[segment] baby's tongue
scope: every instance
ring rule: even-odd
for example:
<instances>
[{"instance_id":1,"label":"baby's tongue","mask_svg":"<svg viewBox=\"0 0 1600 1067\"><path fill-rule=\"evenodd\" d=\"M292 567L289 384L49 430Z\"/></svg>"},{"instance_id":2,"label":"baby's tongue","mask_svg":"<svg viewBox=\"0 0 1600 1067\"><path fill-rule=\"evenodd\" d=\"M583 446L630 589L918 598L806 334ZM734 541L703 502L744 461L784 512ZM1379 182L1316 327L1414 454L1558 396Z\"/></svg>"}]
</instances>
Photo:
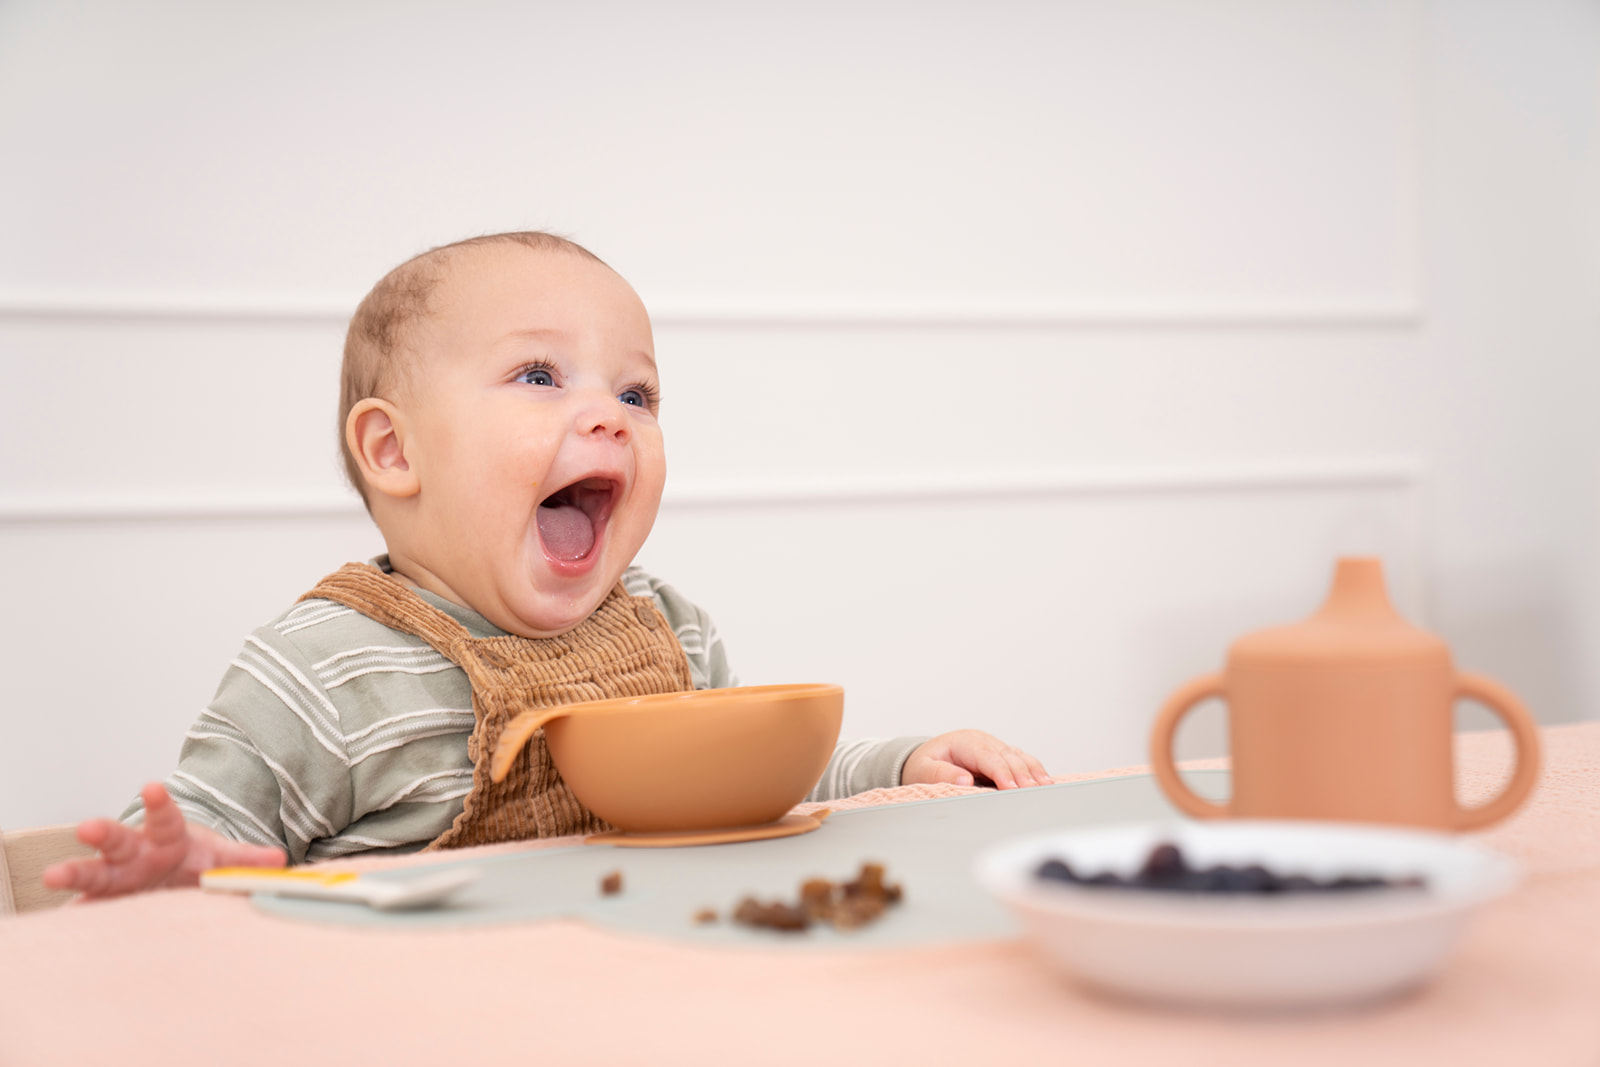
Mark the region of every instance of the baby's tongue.
<instances>
[{"instance_id":1,"label":"baby's tongue","mask_svg":"<svg viewBox=\"0 0 1600 1067\"><path fill-rule=\"evenodd\" d=\"M592 548L595 538L593 523L581 508L569 505L541 506L537 509L537 523L541 538L546 549L556 559L571 561L585 557Z\"/></svg>"}]
</instances>

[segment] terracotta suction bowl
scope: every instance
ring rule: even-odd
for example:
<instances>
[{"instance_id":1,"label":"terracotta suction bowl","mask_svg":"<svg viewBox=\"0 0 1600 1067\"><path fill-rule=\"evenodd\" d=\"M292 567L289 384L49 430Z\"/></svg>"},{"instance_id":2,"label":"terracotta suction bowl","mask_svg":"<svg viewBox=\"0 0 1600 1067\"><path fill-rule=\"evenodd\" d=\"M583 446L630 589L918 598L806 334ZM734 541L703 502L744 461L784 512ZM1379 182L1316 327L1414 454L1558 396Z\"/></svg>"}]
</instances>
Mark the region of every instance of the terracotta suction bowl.
<instances>
[{"instance_id":1,"label":"terracotta suction bowl","mask_svg":"<svg viewBox=\"0 0 1600 1067\"><path fill-rule=\"evenodd\" d=\"M806 796L825 770L840 731L843 708L843 688L825 684L793 684L693 691L581 703L526 713L509 724L494 755L493 774L499 781L523 746L542 726L553 761L577 797L599 817L628 833L669 833L753 826L777 821Z\"/></svg>"}]
</instances>

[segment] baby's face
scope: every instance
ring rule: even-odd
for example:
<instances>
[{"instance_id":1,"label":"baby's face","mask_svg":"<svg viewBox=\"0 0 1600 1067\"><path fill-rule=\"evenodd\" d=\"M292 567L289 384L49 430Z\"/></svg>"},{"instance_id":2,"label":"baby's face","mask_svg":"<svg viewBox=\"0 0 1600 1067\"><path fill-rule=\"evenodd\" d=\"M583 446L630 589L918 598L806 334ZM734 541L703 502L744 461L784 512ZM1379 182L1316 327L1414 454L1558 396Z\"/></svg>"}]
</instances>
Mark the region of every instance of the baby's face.
<instances>
[{"instance_id":1,"label":"baby's face","mask_svg":"<svg viewBox=\"0 0 1600 1067\"><path fill-rule=\"evenodd\" d=\"M632 561L653 526L666 473L662 437L657 419L658 383L649 318L634 291L610 269L578 255L491 244L459 254L434 296L434 312L417 330L420 363L401 392L398 405L406 426L406 458L420 486L411 508L397 571L424 587L472 608L503 629L535 638L565 632L593 612Z\"/></svg>"}]
</instances>

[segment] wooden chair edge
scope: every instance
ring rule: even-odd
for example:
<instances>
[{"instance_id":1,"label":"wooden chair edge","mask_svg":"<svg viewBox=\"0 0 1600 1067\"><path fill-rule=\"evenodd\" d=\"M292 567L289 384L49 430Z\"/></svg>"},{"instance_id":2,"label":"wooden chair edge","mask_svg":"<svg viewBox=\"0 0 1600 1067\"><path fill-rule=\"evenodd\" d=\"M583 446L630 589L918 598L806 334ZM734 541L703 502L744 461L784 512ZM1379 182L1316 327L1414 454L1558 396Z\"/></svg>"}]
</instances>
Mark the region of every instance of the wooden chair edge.
<instances>
[{"instance_id":1,"label":"wooden chair edge","mask_svg":"<svg viewBox=\"0 0 1600 1067\"><path fill-rule=\"evenodd\" d=\"M0 916L25 913L60 906L72 898L72 892L46 889L39 881L45 867L62 860L93 854L94 850L76 841L76 825L59 825L0 832Z\"/></svg>"}]
</instances>

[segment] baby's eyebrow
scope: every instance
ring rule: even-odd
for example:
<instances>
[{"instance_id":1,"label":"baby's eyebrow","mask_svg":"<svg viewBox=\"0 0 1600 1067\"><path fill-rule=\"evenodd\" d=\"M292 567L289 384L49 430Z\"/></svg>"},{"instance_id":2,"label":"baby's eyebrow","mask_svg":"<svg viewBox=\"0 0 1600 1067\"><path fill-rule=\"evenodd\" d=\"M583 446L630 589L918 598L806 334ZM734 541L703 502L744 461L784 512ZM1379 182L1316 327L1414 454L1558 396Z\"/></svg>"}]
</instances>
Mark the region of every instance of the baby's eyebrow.
<instances>
[{"instance_id":1,"label":"baby's eyebrow","mask_svg":"<svg viewBox=\"0 0 1600 1067\"><path fill-rule=\"evenodd\" d=\"M540 328L534 327L510 331L501 338L501 342L530 339L537 340L557 338L564 338L566 335L564 331L553 328Z\"/></svg>"},{"instance_id":2,"label":"baby's eyebrow","mask_svg":"<svg viewBox=\"0 0 1600 1067\"><path fill-rule=\"evenodd\" d=\"M509 341L563 339L568 336L566 332L555 328L546 328L530 327L509 332L501 339L502 343ZM638 349L630 353L646 360L653 371L659 370L655 355L649 350Z\"/></svg>"}]
</instances>

